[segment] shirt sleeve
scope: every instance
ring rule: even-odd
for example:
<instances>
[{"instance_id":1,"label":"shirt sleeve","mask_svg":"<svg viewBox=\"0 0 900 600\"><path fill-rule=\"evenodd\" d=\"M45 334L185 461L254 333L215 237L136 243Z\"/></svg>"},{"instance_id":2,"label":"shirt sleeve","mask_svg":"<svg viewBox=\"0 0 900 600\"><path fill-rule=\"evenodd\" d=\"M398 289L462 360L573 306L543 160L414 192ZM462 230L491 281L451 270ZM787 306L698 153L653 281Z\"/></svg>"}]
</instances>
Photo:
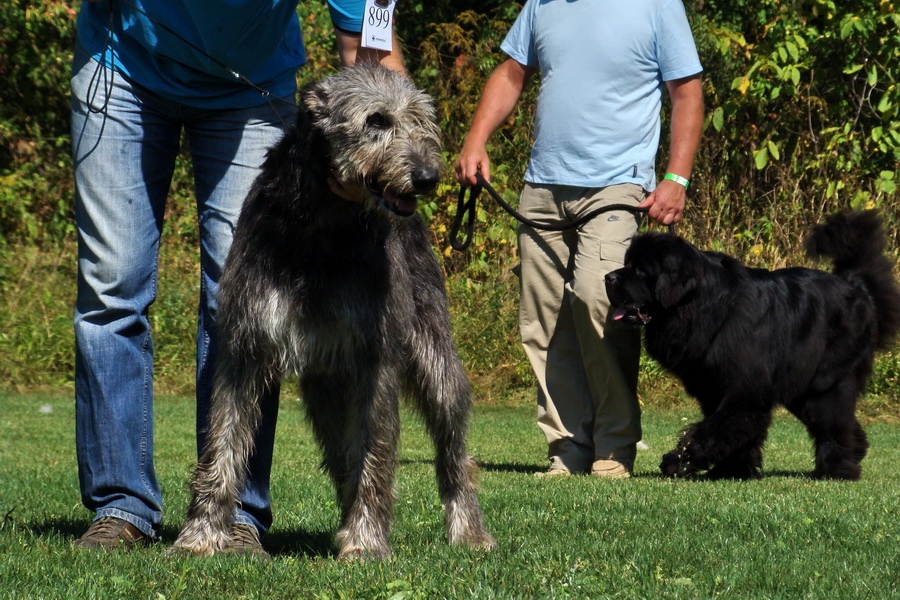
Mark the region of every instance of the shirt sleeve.
<instances>
[{"instance_id":1,"label":"shirt sleeve","mask_svg":"<svg viewBox=\"0 0 900 600\"><path fill-rule=\"evenodd\" d=\"M663 82L679 79L697 74L703 71L683 3L679 0L671 0L659 13L657 24L657 58Z\"/></svg>"},{"instance_id":2,"label":"shirt sleeve","mask_svg":"<svg viewBox=\"0 0 900 600\"><path fill-rule=\"evenodd\" d=\"M333 23L336 28L344 32L352 34L359 34L362 30L363 13L365 8L365 0L328 0L327 2L331 18Z\"/></svg>"},{"instance_id":3,"label":"shirt sleeve","mask_svg":"<svg viewBox=\"0 0 900 600\"><path fill-rule=\"evenodd\" d=\"M511 58L528 67L539 68L539 63L533 40L533 27L536 8L539 2L532 0L528 0L520 12L513 25L501 45L501 49Z\"/></svg>"}]
</instances>

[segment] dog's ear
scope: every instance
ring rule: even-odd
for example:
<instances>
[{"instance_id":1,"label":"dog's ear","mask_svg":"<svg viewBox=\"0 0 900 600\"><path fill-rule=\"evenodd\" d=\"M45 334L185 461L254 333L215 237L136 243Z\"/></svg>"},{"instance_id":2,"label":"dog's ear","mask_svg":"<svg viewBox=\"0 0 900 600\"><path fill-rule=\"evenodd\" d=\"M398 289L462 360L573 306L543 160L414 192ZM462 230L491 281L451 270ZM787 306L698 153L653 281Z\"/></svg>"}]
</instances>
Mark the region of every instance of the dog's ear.
<instances>
[{"instance_id":1,"label":"dog's ear","mask_svg":"<svg viewBox=\"0 0 900 600\"><path fill-rule=\"evenodd\" d=\"M309 85L303 88L300 94L301 102L301 110L305 110L309 113L313 120L319 122L325 119L329 115L328 102L328 93L324 86L320 82Z\"/></svg>"},{"instance_id":2,"label":"dog's ear","mask_svg":"<svg viewBox=\"0 0 900 600\"><path fill-rule=\"evenodd\" d=\"M664 256L661 274L657 279L654 294L661 307L668 308L679 303L697 288L699 275L696 262L676 252L676 253Z\"/></svg>"}]
</instances>

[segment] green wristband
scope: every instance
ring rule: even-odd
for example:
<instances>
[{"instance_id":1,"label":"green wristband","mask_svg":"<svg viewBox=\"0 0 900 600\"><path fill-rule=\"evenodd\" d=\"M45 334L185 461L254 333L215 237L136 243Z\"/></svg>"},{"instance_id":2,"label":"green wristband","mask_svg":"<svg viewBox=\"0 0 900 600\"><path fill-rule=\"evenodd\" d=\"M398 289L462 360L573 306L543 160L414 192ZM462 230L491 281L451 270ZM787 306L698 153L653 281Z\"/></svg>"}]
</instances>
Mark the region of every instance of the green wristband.
<instances>
[{"instance_id":1,"label":"green wristband","mask_svg":"<svg viewBox=\"0 0 900 600\"><path fill-rule=\"evenodd\" d=\"M691 185L689 180L676 174L668 172L664 175L664 179L673 181L681 185L686 189Z\"/></svg>"}]
</instances>

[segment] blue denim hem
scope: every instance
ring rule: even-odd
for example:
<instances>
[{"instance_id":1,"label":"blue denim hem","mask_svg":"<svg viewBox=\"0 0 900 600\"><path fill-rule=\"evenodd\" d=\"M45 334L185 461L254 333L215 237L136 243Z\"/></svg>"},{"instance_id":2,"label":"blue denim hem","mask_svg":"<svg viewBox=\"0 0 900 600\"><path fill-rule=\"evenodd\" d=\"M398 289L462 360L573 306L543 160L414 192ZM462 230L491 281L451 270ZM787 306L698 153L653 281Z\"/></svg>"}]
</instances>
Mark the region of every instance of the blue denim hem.
<instances>
[{"instance_id":1,"label":"blue denim hem","mask_svg":"<svg viewBox=\"0 0 900 600\"><path fill-rule=\"evenodd\" d=\"M95 517L95 521L105 517L114 517L128 522L155 541L160 539L154 528L149 522L135 515L113 508L105 508L97 511Z\"/></svg>"},{"instance_id":2,"label":"blue denim hem","mask_svg":"<svg viewBox=\"0 0 900 600\"><path fill-rule=\"evenodd\" d=\"M263 527L260 522L247 513L239 509L236 514L234 524L247 525L254 527L262 538L267 532L267 528Z\"/></svg>"}]
</instances>

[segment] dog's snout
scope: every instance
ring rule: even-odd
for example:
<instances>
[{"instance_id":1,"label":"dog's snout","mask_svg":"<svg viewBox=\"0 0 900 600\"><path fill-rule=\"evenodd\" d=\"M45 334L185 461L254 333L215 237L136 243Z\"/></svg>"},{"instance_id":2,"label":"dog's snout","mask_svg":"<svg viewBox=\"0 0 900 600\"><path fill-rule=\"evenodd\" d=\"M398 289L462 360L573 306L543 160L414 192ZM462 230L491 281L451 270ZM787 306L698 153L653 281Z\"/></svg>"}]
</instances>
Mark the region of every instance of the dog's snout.
<instances>
[{"instance_id":1,"label":"dog's snout","mask_svg":"<svg viewBox=\"0 0 900 600\"><path fill-rule=\"evenodd\" d=\"M422 166L413 170L411 174L411 182L415 190L420 193L429 192L435 188L440 178L440 174L437 168L426 166Z\"/></svg>"},{"instance_id":2,"label":"dog's snout","mask_svg":"<svg viewBox=\"0 0 900 600\"><path fill-rule=\"evenodd\" d=\"M615 285L620 281L621 277L619 273L614 271L606 274L605 277L605 281L607 285Z\"/></svg>"}]
</instances>

